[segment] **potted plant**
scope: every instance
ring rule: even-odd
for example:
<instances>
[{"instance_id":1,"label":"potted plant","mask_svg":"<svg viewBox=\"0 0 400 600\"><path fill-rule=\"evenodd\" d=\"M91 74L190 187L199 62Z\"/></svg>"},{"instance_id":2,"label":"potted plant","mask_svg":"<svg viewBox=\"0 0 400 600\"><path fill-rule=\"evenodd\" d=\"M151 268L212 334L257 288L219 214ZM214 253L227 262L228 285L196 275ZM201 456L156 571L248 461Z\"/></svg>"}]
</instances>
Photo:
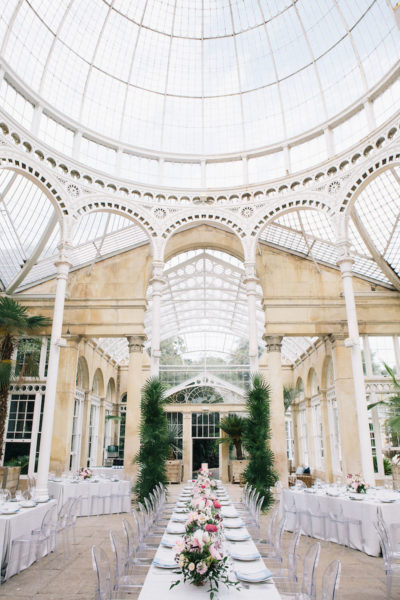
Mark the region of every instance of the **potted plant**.
<instances>
[{"instance_id":1,"label":"potted plant","mask_svg":"<svg viewBox=\"0 0 400 600\"><path fill-rule=\"evenodd\" d=\"M230 464L231 469L230 478L233 483L239 483L242 477L242 473L248 464L248 460L244 460L242 441L246 420L245 418L236 414L230 414L223 418L220 423L220 429L226 435L218 440L218 443L228 443L234 445L236 456L236 460L232 460Z\"/></svg>"}]
</instances>

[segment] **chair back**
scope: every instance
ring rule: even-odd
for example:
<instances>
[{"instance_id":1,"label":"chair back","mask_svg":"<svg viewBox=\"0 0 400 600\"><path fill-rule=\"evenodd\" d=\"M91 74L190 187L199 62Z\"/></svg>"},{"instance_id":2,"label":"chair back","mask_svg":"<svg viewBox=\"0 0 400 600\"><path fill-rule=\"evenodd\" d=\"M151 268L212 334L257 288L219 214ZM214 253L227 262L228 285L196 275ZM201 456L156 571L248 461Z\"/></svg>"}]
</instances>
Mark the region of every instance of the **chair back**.
<instances>
[{"instance_id":1,"label":"chair back","mask_svg":"<svg viewBox=\"0 0 400 600\"><path fill-rule=\"evenodd\" d=\"M57 507L58 506L54 505L48 509L45 514L42 521L41 528L41 533L46 537L50 535L55 530L57 522Z\"/></svg>"},{"instance_id":2,"label":"chair back","mask_svg":"<svg viewBox=\"0 0 400 600\"><path fill-rule=\"evenodd\" d=\"M341 569L341 564L340 560L334 560L327 566L323 574L322 583L321 600L334 600L337 598L337 594L339 585Z\"/></svg>"},{"instance_id":3,"label":"chair back","mask_svg":"<svg viewBox=\"0 0 400 600\"><path fill-rule=\"evenodd\" d=\"M110 530L109 533L110 541L114 556L114 589L117 588L119 579L126 574L128 567L128 554L127 545L124 541L120 534L114 531Z\"/></svg>"},{"instance_id":4,"label":"chair back","mask_svg":"<svg viewBox=\"0 0 400 600\"><path fill-rule=\"evenodd\" d=\"M316 568L320 554L321 544L318 542L309 547L307 551L304 559L303 568L303 577L301 591L308 596L311 600L315 600L316 596L315 576Z\"/></svg>"},{"instance_id":5,"label":"chair back","mask_svg":"<svg viewBox=\"0 0 400 600\"><path fill-rule=\"evenodd\" d=\"M111 600L113 592L112 586L111 571L110 563L107 555L103 549L96 546L92 546L92 565L96 574L97 584L96 594L95 596L96 600Z\"/></svg>"},{"instance_id":6,"label":"chair back","mask_svg":"<svg viewBox=\"0 0 400 600\"><path fill-rule=\"evenodd\" d=\"M297 551L300 540L301 539L302 531L301 529L298 529L292 533L289 544L288 549L287 562L288 560L288 570L292 575L294 580L297 581Z\"/></svg>"}]
</instances>

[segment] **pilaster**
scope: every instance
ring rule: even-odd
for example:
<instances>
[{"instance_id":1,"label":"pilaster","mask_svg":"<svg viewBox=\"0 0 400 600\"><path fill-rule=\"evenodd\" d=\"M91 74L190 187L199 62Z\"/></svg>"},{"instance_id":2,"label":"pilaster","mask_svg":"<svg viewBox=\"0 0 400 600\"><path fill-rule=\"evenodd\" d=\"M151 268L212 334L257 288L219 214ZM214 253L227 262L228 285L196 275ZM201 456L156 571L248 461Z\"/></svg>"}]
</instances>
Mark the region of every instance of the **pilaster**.
<instances>
[{"instance_id":1,"label":"pilaster","mask_svg":"<svg viewBox=\"0 0 400 600\"><path fill-rule=\"evenodd\" d=\"M329 418L328 405L326 393L326 390L321 390L320 396L321 408L321 416L323 432L324 455L325 477L328 482L333 482L333 471L332 460L331 441L329 423Z\"/></svg>"},{"instance_id":2,"label":"pilaster","mask_svg":"<svg viewBox=\"0 0 400 600\"><path fill-rule=\"evenodd\" d=\"M270 410L271 448L274 453L275 459L275 467L282 485L286 487L288 484L288 468L286 446L286 439L285 416L283 396L283 386L281 360L281 356L282 336L269 336L267 335L263 337L266 343L266 348L268 355L268 368L269 378L268 383L271 389L270 398Z\"/></svg>"},{"instance_id":3,"label":"pilaster","mask_svg":"<svg viewBox=\"0 0 400 600\"><path fill-rule=\"evenodd\" d=\"M124 468L126 472L134 473L137 472L137 465L133 461L140 447L140 429L141 407L142 369L144 343L146 338L144 335L128 336L129 354L129 360L127 390L126 420L125 433Z\"/></svg>"},{"instance_id":4,"label":"pilaster","mask_svg":"<svg viewBox=\"0 0 400 600\"><path fill-rule=\"evenodd\" d=\"M184 472L184 479L185 481L192 478L192 421L192 417L191 413L183 413L183 450Z\"/></svg>"}]
</instances>

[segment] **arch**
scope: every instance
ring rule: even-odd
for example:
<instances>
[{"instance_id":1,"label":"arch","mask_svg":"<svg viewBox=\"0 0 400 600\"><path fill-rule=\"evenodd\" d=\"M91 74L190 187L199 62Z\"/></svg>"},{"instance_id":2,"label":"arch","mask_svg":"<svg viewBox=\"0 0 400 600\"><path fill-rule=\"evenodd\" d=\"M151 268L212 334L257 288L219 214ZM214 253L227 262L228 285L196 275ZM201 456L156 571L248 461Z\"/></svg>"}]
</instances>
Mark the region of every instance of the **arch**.
<instances>
[{"instance_id":1,"label":"arch","mask_svg":"<svg viewBox=\"0 0 400 600\"><path fill-rule=\"evenodd\" d=\"M106 398L107 402L113 403L115 402L116 390L115 380L111 376L107 384L106 394Z\"/></svg>"},{"instance_id":2,"label":"arch","mask_svg":"<svg viewBox=\"0 0 400 600\"><path fill-rule=\"evenodd\" d=\"M363 165L352 178L351 182L347 186L347 191L340 205L339 210L340 213L346 213L347 218L350 213L350 209L361 192L373 179L386 170L390 169L395 166L400 166L400 149L393 149L390 153L386 152L381 154L380 157L371 164Z\"/></svg>"},{"instance_id":3,"label":"arch","mask_svg":"<svg viewBox=\"0 0 400 600\"><path fill-rule=\"evenodd\" d=\"M299 390L298 401L299 402L303 401L304 399L304 392L305 392L303 379L302 378L301 376L298 376L296 381L295 388Z\"/></svg>"},{"instance_id":4,"label":"arch","mask_svg":"<svg viewBox=\"0 0 400 600\"><path fill-rule=\"evenodd\" d=\"M267 225L268 225L281 215L291 212L302 210L314 210L321 211L333 218L336 213L334 202L330 198L323 194L319 193L308 193L307 195L301 196L294 196L291 198L282 199L282 201L275 204L271 204L270 208L266 211L266 207L261 208L254 216L252 220L254 222L250 236L255 239L255 244L258 240L260 235Z\"/></svg>"},{"instance_id":5,"label":"arch","mask_svg":"<svg viewBox=\"0 0 400 600\"><path fill-rule=\"evenodd\" d=\"M92 384L91 391L96 395L100 397L104 397L104 379L102 371L100 368L97 368L94 374Z\"/></svg>"},{"instance_id":6,"label":"arch","mask_svg":"<svg viewBox=\"0 0 400 600\"><path fill-rule=\"evenodd\" d=\"M93 197L87 202L74 209L72 216L76 220L85 215L96 212L107 212L116 214L124 217L131 221L142 229L147 235L151 247L153 250L153 238L157 237L158 234L154 225L145 213L142 214L136 207L131 207L129 202L119 201L114 201L102 196L97 199L93 199Z\"/></svg>"},{"instance_id":7,"label":"arch","mask_svg":"<svg viewBox=\"0 0 400 600\"><path fill-rule=\"evenodd\" d=\"M228 253L242 261L245 261L245 251L243 243L231 230L219 227L210 227L208 223L199 223L195 226L197 235L193 235L193 228L182 228L178 231L174 233L164 242L162 252L165 262L177 255L187 251L202 248L217 250Z\"/></svg>"},{"instance_id":8,"label":"arch","mask_svg":"<svg viewBox=\"0 0 400 600\"><path fill-rule=\"evenodd\" d=\"M307 379L307 397L311 397L318 394L319 390L317 374L315 368L311 367L308 372Z\"/></svg>"},{"instance_id":9,"label":"arch","mask_svg":"<svg viewBox=\"0 0 400 600\"><path fill-rule=\"evenodd\" d=\"M4 151L0 153L0 168L5 169L12 170L26 177L38 185L38 186L48 198L56 210L61 224L62 224L62 215L69 216L69 209L66 198L60 188L60 182L43 170L38 170L37 167L29 164L25 157L20 156L5 147L1 147Z\"/></svg>"},{"instance_id":10,"label":"arch","mask_svg":"<svg viewBox=\"0 0 400 600\"><path fill-rule=\"evenodd\" d=\"M321 387L325 390L331 388L334 384L334 370L332 358L329 354L324 359L322 368L321 379Z\"/></svg>"},{"instance_id":11,"label":"arch","mask_svg":"<svg viewBox=\"0 0 400 600\"><path fill-rule=\"evenodd\" d=\"M76 387L81 389L85 391L89 391L89 370L86 358L83 356L79 356L78 361L77 368L76 383Z\"/></svg>"}]
</instances>

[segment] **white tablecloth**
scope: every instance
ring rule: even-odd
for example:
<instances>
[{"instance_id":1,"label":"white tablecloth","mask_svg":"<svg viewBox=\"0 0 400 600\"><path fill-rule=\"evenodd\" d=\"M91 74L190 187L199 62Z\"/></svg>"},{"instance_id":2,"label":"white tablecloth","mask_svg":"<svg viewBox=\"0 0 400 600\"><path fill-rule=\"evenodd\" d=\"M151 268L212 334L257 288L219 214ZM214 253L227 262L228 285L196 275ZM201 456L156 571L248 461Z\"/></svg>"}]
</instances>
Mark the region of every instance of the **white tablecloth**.
<instances>
[{"instance_id":1,"label":"white tablecloth","mask_svg":"<svg viewBox=\"0 0 400 600\"><path fill-rule=\"evenodd\" d=\"M50 507L55 504L55 500L39 504L34 508L21 508L19 512L13 515L0 515L0 555L2 580L4 581L10 555L12 542L16 538L29 535L33 529L37 529L41 527L42 521L45 514ZM11 565L8 569L7 578L16 573L16 564L15 569Z\"/></svg>"},{"instance_id":2,"label":"white tablecloth","mask_svg":"<svg viewBox=\"0 0 400 600\"><path fill-rule=\"evenodd\" d=\"M169 588L172 582L176 580L178 576L174 574L171 570L151 566L148 572L138 600L154 600L158 598L162 598L162 600L188 600L188 598L196 598L203 600L209 600L208 584L202 587L198 587L188 583L181 583L170 591ZM240 591L232 587L227 587L221 583L219 590L218 598L222 600L229 600L233 599L242 600L280 600L280 595L274 583L270 580L269 582L254 584L249 584L249 588L245 588L242 584ZM260 561L248 562L240 561L234 561L234 567L241 571L249 572L253 570L260 570L265 567L261 558ZM156 558L160 560L167 559L172 556L172 550L165 548L160 545L156 553ZM255 543L251 540L244 542L240 542L240 544L246 544L246 549L256 552ZM237 542L234 550L236 550L239 544ZM171 525L172 521L168 524Z\"/></svg>"},{"instance_id":3,"label":"white tablecloth","mask_svg":"<svg viewBox=\"0 0 400 600\"><path fill-rule=\"evenodd\" d=\"M350 546L373 556L380 556L380 550L379 536L373 524L377 521L377 507L381 508L385 522L389 525L400 522L400 500L392 504L386 504L367 496L361 501L356 501L346 497L334 497L326 495L324 491L313 494L300 490L284 489L282 493L283 510L287 509L292 512L294 506L297 512L310 511L314 514L339 514L342 506L344 517L361 521L361 533L357 526L350 525ZM306 534L322 539L326 539L341 544L345 543L343 539L336 539L338 530L329 518L325 519L325 536L323 529L323 518L303 517L301 521L301 527ZM296 524L296 518L294 514L287 512L286 529L292 532Z\"/></svg>"},{"instance_id":4,"label":"white tablecloth","mask_svg":"<svg viewBox=\"0 0 400 600\"><path fill-rule=\"evenodd\" d=\"M99 475L109 477L114 477L119 479L123 477L124 475L124 469L121 465L121 467L90 467L90 469L95 475Z\"/></svg>"},{"instance_id":5,"label":"white tablecloth","mask_svg":"<svg viewBox=\"0 0 400 600\"><path fill-rule=\"evenodd\" d=\"M59 507L69 498L81 496L80 511L78 516L87 516L95 514L107 514L123 512L130 512L131 507L130 486L130 482L125 480L116 481L104 480L95 481L91 480L74 483L69 481L61 482L49 481L48 486L49 494L57 500Z\"/></svg>"}]
</instances>

